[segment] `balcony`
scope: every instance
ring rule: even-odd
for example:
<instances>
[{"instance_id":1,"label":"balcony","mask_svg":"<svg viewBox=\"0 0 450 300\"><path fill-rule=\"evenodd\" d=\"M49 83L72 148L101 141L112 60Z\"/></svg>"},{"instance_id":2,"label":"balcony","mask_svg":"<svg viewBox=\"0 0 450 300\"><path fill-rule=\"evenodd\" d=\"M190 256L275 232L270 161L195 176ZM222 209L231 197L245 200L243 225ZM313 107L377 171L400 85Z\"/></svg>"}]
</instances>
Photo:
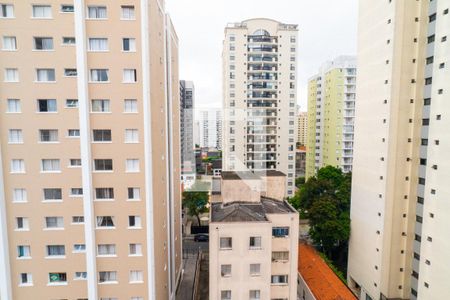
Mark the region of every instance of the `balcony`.
<instances>
[{"instance_id":1,"label":"balcony","mask_svg":"<svg viewBox=\"0 0 450 300\"><path fill-rule=\"evenodd\" d=\"M273 90L278 88L278 86L274 83L266 82L262 82L262 81L260 82L254 82L251 84L247 85L247 88L251 90L260 90L258 89L267 90Z\"/></svg>"},{"instance_id":2,"label":"balcony","mask_svg":"<svg viewBox=\"0 0 450 300\"><path fill-rule=\"evenodd\" d=\"M276 159L276 155L274 154L261 154L263 153L255 154L252 153L247 155L247 161L261 161L259 162L266 161L275 161Z\"/></svg>"},{"instance_id":3,"label":"balcony","mask_svg":"<svg viewBox=\"0 0 450 300\"><path fill-rule=\"evenodd\" d=\"M247 136L247 143L250 144L276 144L276 136Z\"/></svg>"},{"instance_id":4,"label":"balcony","mask_svg":"<svg viewBox=\"0 0 450 300\"><path fill-rule=\"evenodd\" d=\"M247 145L247 152L250 153L259 153L257 152L264 153L275 153L276 151L276 146L274 145Z\"/></svg>"},{"instance_id":5,"label":"balcony","mask_svg":"<svg viewBox=\"0 0 450 300\"><path fill-rule=\"evenodd\" d=\"M248 103L248 107L251 108L276 108L277 106L277 105L276 101L272 101L256 100L249 100Z\"/></svg>"},{"instance_id":6,"label":"balcony","mask_svg":"<svg viewBox=\"0 0 450 300\"><path fill-rule=\"evenodd\" d=\"M278 60L277 54L271 54L273 53L268 54L264 53L266 54L249 54L248 56L248 60L249 64L262 62L267 63L276 64Z\"/></svg>"},{"instance_id":7,"label":"balcony","mask_svg":"<svg viewBox=\"0 0 450 300\"><path fill-rule=\"evenodd\" d=\"M276 168L276 161L270 162L249 162L247 163L247 167L248 169L257 170L271 170Z\"/></svg>"},{"instance_id":8,"label":"balcony","mask_svg":"<svg viewBox=\"0 0 450 300\"><path fill-rule=\"evenodd\" d=\"M251 43L277 43L278 40L277 37L273 36L263 36L257 35L259 36L253 35L249 35L248 38L248 42Z\"/></svg>"},{"instance_id":9,"label":"balcony","mask_svg":"<svg viewBox=\"0 0 450 300\"><path fill-rule=\"evenodd\" d=\"M276 53L278 49L277 45L258 44L250 44L247 49L248 52L251 53Z\"/></svg>"},{"instance_id":10,"label":"balcony","mask_svg":"<svg viewBox=\"0 0 450 300\"><path fill-rule=\"evenodd\" d=\"M278 68L276 67L278 66L271 64L273 65L259 64L254 64L252 65L248 65L248 71L250 72L265 71L269 71L276 72Z\"/></svg>"},{"instance_id":11,"label":"balcony","mask_svg":"<svg viewBox=\"0 0 450 300\"><path fill-rule=\"evenodd\" d=\"M270 80L274 81L278 79L278 78L276 73L260 72L262 73L252 74L248 74L248 80L254 81L257 80Z\"/></svg>"},{"instance_id":12,"label":"balcony","mask_svg":"<svg viewBox=\"0 0 450 300\"><path fill-rule=\"evenodd\" d=\"M250 99L258 98L269 99L275 99L277 98L277 94L276 91L254 91L252 92L247 94L247 97Z\"/></svg>"}]
</instances>

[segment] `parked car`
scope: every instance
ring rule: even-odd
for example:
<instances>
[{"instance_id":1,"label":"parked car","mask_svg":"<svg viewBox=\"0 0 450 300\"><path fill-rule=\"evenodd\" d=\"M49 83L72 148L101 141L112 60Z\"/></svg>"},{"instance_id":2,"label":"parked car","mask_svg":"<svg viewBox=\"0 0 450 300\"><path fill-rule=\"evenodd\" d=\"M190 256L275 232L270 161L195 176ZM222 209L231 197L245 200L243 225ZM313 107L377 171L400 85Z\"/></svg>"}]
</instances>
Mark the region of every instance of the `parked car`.
<instances>
[{"instance_id":1,"label":"parked car","mask_svg":"<svg viewBox=\"0 0 450 300\"><path fill-rule=\"evenodd\" d=\"M209 235L207 234L196 234L194 237L194 241L199 242L205 242L209 241Z\"/></svg>"}]
</instances>

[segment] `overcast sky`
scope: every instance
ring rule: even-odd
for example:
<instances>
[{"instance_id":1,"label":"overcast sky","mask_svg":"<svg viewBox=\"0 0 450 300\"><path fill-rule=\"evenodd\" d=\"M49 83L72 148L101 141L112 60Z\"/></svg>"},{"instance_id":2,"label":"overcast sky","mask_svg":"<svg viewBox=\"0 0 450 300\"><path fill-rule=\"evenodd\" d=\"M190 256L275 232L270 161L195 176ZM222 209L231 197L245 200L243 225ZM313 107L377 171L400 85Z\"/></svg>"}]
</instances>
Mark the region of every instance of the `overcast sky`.
<instances>
[{"instance_id":1,"label":"overcast sky","mask_svg":"<svg viewBox=\"0 0 450 300\"><path fill-rule=\"evenodd\" d=\"M301 106L301 110L306 111L306 95L307 79L316 73L322 63L339 55L356 53L357 11L357 0L206 0L166 0L167 10L173 21L179 38L180 52L180 79L193 80L196 90L195 99L197 108L222 107L222 65L221 61L222 43L226 24L232 22L239 22L246 19L258 17L271 18L284 23L299 24L298 79L298 102Z\"/></svg>"}]
</instances>

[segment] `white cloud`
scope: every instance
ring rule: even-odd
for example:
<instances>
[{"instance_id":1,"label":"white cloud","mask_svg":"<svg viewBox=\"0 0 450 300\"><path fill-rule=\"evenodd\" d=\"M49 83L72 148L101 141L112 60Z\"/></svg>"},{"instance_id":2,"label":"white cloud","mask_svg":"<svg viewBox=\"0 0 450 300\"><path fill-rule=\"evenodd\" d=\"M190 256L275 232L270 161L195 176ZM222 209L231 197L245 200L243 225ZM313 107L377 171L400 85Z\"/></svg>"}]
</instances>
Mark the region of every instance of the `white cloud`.
<instances>
[{"instance_id":1,"label":"white cloud","mask_svg":"<svg viewBox=\"0 0 450 300\"><path fill-rule=\"evenodd\" d=\"M258 17L267 17L286 23L299 24L298 100L303 110L306 110L306 93L307 79L316 73L322 63L339 55L356 53L357 5L358 0L280 0L276 1L270 0L166 0L167 9L174 23L180 42L180 79L193 80L196 88L196 106L201 107L220 107L222 102L222 64L221 60L222 46L225 25L230 22L239 22L246 19Z\"/></svg>"}]
</instances>

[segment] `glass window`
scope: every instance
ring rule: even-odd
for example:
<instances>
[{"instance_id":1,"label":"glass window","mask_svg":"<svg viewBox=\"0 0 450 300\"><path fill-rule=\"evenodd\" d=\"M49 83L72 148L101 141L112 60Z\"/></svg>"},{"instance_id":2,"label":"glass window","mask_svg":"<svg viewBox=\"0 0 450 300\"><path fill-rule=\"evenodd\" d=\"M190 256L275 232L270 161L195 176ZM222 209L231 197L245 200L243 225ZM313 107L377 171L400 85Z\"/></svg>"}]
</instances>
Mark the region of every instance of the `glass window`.
<instances>
[{"instance_id":1,"label":"glass window","mask_svg":"<svg viewBox=\"0 0 450 300\"><path fill-rule=\"evenodd\" d=\"M49 201L58 201L62 200L62 189L58 188L44 188L43 191L44 196L44 200Z\"/></svg>"},{"instance_id":2,"label":"glass window","mask_svg":"<svg viewBox=\"0 0 450 300\"><path fill-rule=\"evenodd\" d=\"M137 106L137 100L135 99L125 99L124 102L124 112L127 113L136 113L138 111Z\"/></svg>"},{"instance_id":3,"label":"glass window","mask_svg":"<svg viewBox=\"0 0 450 300\"><path fill-rule=\"evenodd\" d=\"M113 163L112 159L95 159L94 162L94 170L97 171L112 171L113 169Z\"/></svg>"},{"instance_id":4,"label":"glass window","mask_svg":"<svg viewBox=\"0 0 450 300\"><path fill-rule=\"evenodd\" d=\"M115 227L114 218L115 217L109 216L98 216L96 217L97 223L97 227Z\"/></svg>"},{"instance_id":5,"label":"glass window","mask_svg":"<svg viewBox=\"0 0 450 300\"><path fill-rule=\"evenodd\" d=\"M49 282L50 284L61 283L67 283L67 277L66 273L49 273Z\"/></svg>"},{"instance_id":6,"label":"glass window","mask_svg":"<svg viewBox=\"0 0 450 300\"><path fill-rule=\"evenodd\" d=\"M32 8L32 14L33 18L52 18L52 14L51 7L50 5L33 5Z\"/></svg>"},{"instance_id":7,"label":"glass window","mask_svg":"<svg viewBox=\"0 0 450 300\"><path fill-rule=\"evenodd\" d=\"M64 76L69 77L76 77L77 75L77 69L73 68L65 68L64 71Z\"/></svg>"},{"instance_id":8,"label":"glass window","mask_svg":"<svg viewBox=\"0 0 450 300\"><path fill-rule=\"evenodd\" d=\"M30 258L31 256L31 250L29 245L19 245L17 248L18 253L18 257L21 258Z\"/></svg>"},{"instance_id":9,"label":"glass window","mask_svg":"<svg viewBox=\"0 0 450 300\"><path fill-rule=\"evenodd\" d=\"M27 202L27 193L26 189L20 188L16 188L14 189L13 190L13 202L18 203L22 203Z\"/></svg>"},{"instance_id":10,"label":"glass window","mask_svg":"<svg viewBox=\"0 0 450 300\"><path fill-rule=\"evenodd\" d=\"M141 256L142 254L142 246L141 244L131 243L133 244L129 244L129 255L132 256Z\"/></svg>"},{"instance_id":11,"label":"glass window","mask_svg":"<svg viewBox=\"0 0 450 300\"><path fill-rule=\"evenodd\" d=\"M232 247L232 238L230 237L221 237L220 240L220 249L231 249Z\"/></svg>"},{"instance_id":12,"label":"glass window","mask_svg":"<svg viewBox=\"0 0 450 300\"><path fill-rule=\"evenodd\" d=\"M25 217L16 217L16 230L29 230L29 219Z\"/></svg>"},{"instance_id":13,"label":"glass window","mask_svg":"<svg viewBox=\"0 0 450 300\"><path fill-rule=\"evenodd\" d=\"M93 82L105 82L109 81L109 70L107 69L91 69L90 72L90 80Z\"/></svg>"},{"instance_id":14,"label":"glass window","mask_svg":"<svg viewBox=\"0 0 450 300\"><path fill-rule=\"evenodd\" d=\"M137 143L139 142L138 129L125 129L125 143Z\"/></svg>"},{"instance_id":15,"label":"glass window","mask_svg":"<svg viewBox=\"0 0 450 300\"><path fill-rule=\"evenodd\" d=\"M84 216L72 216L72 224L83 224L84 222Z\"/></svg>"},{"instance_id":16,"label":"glass window","mask_svg":"<svg viewBox=\"0 0 450 300\"><path fill-rule=\"evenodd\" d=\"M96 99L91 101L91 106L92 112L110 112L110 100L106 99Z\"/></svg>"},{"instance_id":17,"label":"glass window","mask_svg":"<svg viewBox=\"0 0 450 300\"><path fill-rule=\"evenodd\" d=\"M20 113L21 111L21 104L19 99L7 99L7 112L10 113Z\"/></svg>"},{"instance_id":18,"label":"glass window","mask_svg":"<svg viewBox=\"0 0 450 300\"><path fill-rule=\"evenodd\" d=\"M129 218L128 226L132 228L141 228L141 220L140 216L129 216L128 220Z\"/></svg>"},{"instance_id":19,"label":"glass window","mask_svg":"<svg viewBox=\"0 0 450 300\"><path fill-rule=\"evenodd\" d=\"M271 283L274 284L287 284L288 282L288 275L272 275L271 278Z\"/></svg>"},{"instance_id":20,"label":"glass window","mask_svg":"<svg viewBox=\"0 0 450 300\"><path fill-rule=\"evenodd\" d=\"M275 251L273 252L272 253L272 261L288 261L289 259L289 252L287 251Z\"/></svg>"},{"instance_id":21,"label":"glass window","mask_svg":"<svg viewBox=\"0 0 450 300\"><path fill-rule=\"evenodd\" d=\"M83 189L81 188L71 188L70 191L70 196L73 197L78 197L83 195Z\"/></svg>"},{"instance_id":22,"label":"glass window","mask_svg":"<svg viewBox=\"0 0 450 300\"><path fill-rule=\"evenodd\" d=\"M94 129L93 132L93 141L96 142L110 142L112 141L112 137L111 130L109 129Z\"/></svg>"},{"instance_id":23,"label":"glass window","mask_svg":"<svg viewBox=\"0 0 450 300\"><path fill-rule=\"evenodd\" d=\"M41 112L56 112L57 110L57 104L56 99L39 99L37 100L38 104L38 111Z\"/></svg>"},{"instance_id":24,"label":"glass window","mask_svg":"<svg viewBox=\"0 0 450 300\"><path fill-rule=\"evenodd\" d=\"M88 42L89 47L89 51L108 51L108 39L106 38L89 38L89 44Z\"/></svg>"},{"instance_id":25,"label":"glass window","mask_svg":"<svg viewBox=\"0 0 450 300\"><path fill-rule=\"evenodd\" d=\"M125 6L121 6L121 18L123 19L130 20L134 20L135 18L135 10L134 6L130 6L129 5Z\"/></svg>"},{"instance_id":26,"label":"glass window","mask_svg":"<svg viewBox=\"0 0 450 300\"><path fill-rule=\"evenodd\" d=\"M53 42L53 38L49 37L34 37L34 50L53 50L54 48Z\"/></svg>"},{"instance_id":27,"label":"glass window","mask_svg":"<svg viewBox=\"0 0 450 300\"><path fill-rule=\"evenodd\" d=\"M223 264L225 265L221 265L221 276L224 277L230 277L231 275L231 268L232 268L231 264Z\"/></svg>"},{"instance_id":28,"label":"glass window","mask_svg":"<svg viewBox=\"0 0 450 300\"><path fill-rule=\"evenodd\" d=\"M221 293L221 300L231 300L231 290L222 290Z\"/></svg>"},{"instance_id":29,"label":"glass window","mask_svg":"<svg viewBox=\"0 0 450 300\"><path fill-rule=\"evenodd\" d=\"M140 167L139 166L139 159L126 159L126 172L139 172Z\"/></svg>"},{"instance_id":30,"label":"glass window","mask_svg":"<svg viewBox=\"0 0 450 300\"><path fill-rule=\"evenodd\" d=\"M68 108L78 108L78 99L66 99L66 103L65 107Z\"/></svg>"},{"instance_id":31,"label":"glass window","mask_svg":"<svg viewBox=\"0 0 450 300\"><path fill-rule=\"evenodd\" d=\"M136 200L140 199L140 188L133 187L129 187L128 190L128 199L131 200Z\"/></svg>"},{"instance_id":32,"label":"glass window","mask_svg":"<svg viewBox=\"0 0 450 300\"><path fill-rule=\"evenodd\" d=\"M19 281L21 286L26 285L32 285L33 283L32 278L32 274L30 273L20 273Z\"/></svg>"},{"instance_id":33,"label":"glass window","mask_svg":"<svg viewBox=\"0 0 450 300\"><path fill-rule=\"evenodd\" d=\"M8 142L11 144L19 144L23 143L23 137L22 130L20 129L9 129L8 136Z\"/></svg>"},{"instance_id":34,"label":"glass window","mask_svg":"<svg viewBox=\"0 0 450 300\"><path fill-rule=\"evenodd\" d=\"M37 69L36 72L36 76L37 74L36 80L39 82L54 82L55 80L55 70L53 69Z\"/></svg>"},{"instance_id":35,"label":"glass window","mask_svg":"<svg viewBox=\"0 0 450 300\"><path fill-rule=\"evenodd\" d=\"M98 199L114 199L114 189L109 187L107 188L95 188L95 198Z\"/></svg>"},{"instance_id":36,"label":"glass window","mask_svg":"<svg viewBox=\"0 0 450 300\"><path fill-rule=\"evenodd\" d=\"M112 282L116 282L117 280L117 272L113 271L103 271L99 272L99 283Z\"/></svg>"},{"instance_id":37,"label":"glass window","mask_svg":"<svg viewBox=\"0 0 450 300\"><path fill-rule=\"evenodd\" d=\"M3 36L2 50L6 50L10 51L17 50L17 44L16 37L14 36Z\"/></svg>"},{"instance_id":38,"label":"glass window","mask_svg":"<svg viewBox=\"0 0 450 300\"><path fill-rule=\"evenodd\" d=\"M250 237L249 245L251 249L260 249L261 247L261 237L259 236L255 237Z\"/></svg>"},{"instance_id":39,"label":"glass window","mask_svg":"<svg viewBox=\"0 0 450 300\"><path fill-rule=\"evenodd\" d=\"M47 256L64 256L65 254L65 246L63 245L47 245Z\"/></svg>"},{"instance_id":40,"label":"glass window","mask_svg":"<svg viewBox=\"0 0 450 300\"><path fill-rule=\"evenodd\" d=\"M133 282L134 283L139 282L143 282L143 272L141 271L131 270L129 276L129 282Z\"/></svg>"},{"instance_id":41,"label":"glass window","mask_svg":"<svg viewBox=\"0 0 450 300\"><path fill-rule=\"evenodd\" d=\"M80 130L78 129L68 129L68 137L79 137L80 135Z\"/></svg>"},{"instance_id":42,"label":"glass window","mask_svg":"<svg viewBox=\"0 0 450 300\"><path fill-rule=\"evenodd\" d=\"M5 77L4 81L7 82L18 82L19 80L19 73L17 68L6 68L5 71Z\"/></svg>"},{"instance_id":43,"label":"glass window","mask_svg":"<svg viewBox=\"0 0 450 300\"><path fill-rule=\"evenodd\" d=\"M54 229L59 228L63 228L64 226L63 217L46 217L45 220L46 224L46 228L50 228Z\"/></svg>"},{"instance_id":44,"label":"glass window","mask_svg":"<svg viewBox=\"0 0 450 300\"><path fill-rule=\"evenodd\" d=\"M41 171L44 172L59 172L60 170L60 160L58 159L42 159L41 162Z\"/></svg>"},{"instance_id":45,"label":"glass window","mask_svg":"<svg viewBox=\"0 0 450 300\"><path fill-rule=\"evenodd\" d=\"M85 244L74 244L73 248L73 252L77 253L84 252L86 247L85 248Z\"/></svg>"},{"instance_id":46,"label":"glass window","mask_svg":"<svg viewBox=\"0 0 450 300\"><path fill-rule=\"evenodd\" d=\"M61 7L61 12L66 13L70 13L74 12L74 5L66 4L62 4Z\"/></svg>"},{"instance_id":47,"label":"glass window","mask_svg":"<svg viewBox=\"0 0 450 300\"><path fill-rule=\"evenodd\" d=\"M287 227L273 227L272 230L272 236L277 237L285 237L289 236L289 228Z\"/></svg>"},{"instance_id":48,"label":"glass window","mask_svg":"<svg viewBox=\"0 0 450 300\"><path fill-rule=\"evenodd\" d=\"M250 300L259 300L260 298L260 290L250 290L249 292L249 296Z\"/></svg>"},{"instance_id":49,"label":"glass window","mask_svg":"<svg viewBox=\"0 0 450 300\"><path fill-rule=\"evenodd\" d=\"M76 41L75 37L63 37L62 39L62 43L65 45L75 45Z\"/></svg>"},{"instance_id":50,"label":"glass window","mask_svg":"<svg viewBox=\"0 0 450 300\"><path fill-rule=\"evenodd\" d=\"M260 272L261 265L259 264L250 264L250 274L251 276L255 276L260 275L261 270Z\"/></svg>"},{"instance_id":51,"label":"glass window","mask_svg":"<svg viewBox=\"0 0 450 300\"><path fill-rule=\"evenodd\" d=\"M11 162L11 173L25 173L25 163L23 159L12 159Z\"/></svg>"},{"instance_id":52,"label":"glass window","mask_svg":"<svg viewBox=\"0 0 450 300\"><path fill-rule=\"evenodd\" d=\"M87 278L87 272L75 272L74 279L75 280L86 280Z\"/></svg>"},{"instance_id":53,"label":"glass window","mask_svg":"<svg viewBox=\"0 0 450 300\"><path fill-rule=\"evenodd\" d=\"M123 82L126 83L135 83L137 80L137 76L136 69L124 69L123 72Z\"/></svg>"},{"instance_id":54,"label":"glass window","mask_svg":"<svg viewBox=\"0 0 450 300\"><path fill-rule=\"evenodd\" d=\"M106 19L107 17L107 10L106 6L88 6L88 18L91 19Z\"/></svg>"},{"instance_id":55,"label":"glass window","mask_svg":"<svg viewBox=\"0 0 450 300\"><path fill-rule=\"evenodd\" d=\"M0 18L13 18L14 16L14 8L12 4L0 4Z\"/></svg>"},{"instance_id":56,"label":"glass window","mask_svg":"<svg viewBox=\"0 0 450 300\"><path fill-rule=\"evenodd\" d=\"M39 129L40 141L41 142L57 142L58 140L58 130L56 129L41 129L40 131Z\"/></svg>"},{"instance_id":57,"label":"glass window","mask_svg":"<svg viewBox=\"0 0 450 300\"><path fill-rule=\"evenodd\" d=\"M100 256L109 256L116 255L116 245L114 244L99 244L97 247L97 254Z\"/></svg>"},{"instance_id":58,"label":"glass window","mask_svg":"<svg viewBox=\"0 0 450 300\"><path fill-rule=\"evenodd\" d=\"M135 52L136 50L136 42L134 38L123 38L123 41L122 46L123 46L122 50L126 52Z\"/></svg>"}]
</instances>

